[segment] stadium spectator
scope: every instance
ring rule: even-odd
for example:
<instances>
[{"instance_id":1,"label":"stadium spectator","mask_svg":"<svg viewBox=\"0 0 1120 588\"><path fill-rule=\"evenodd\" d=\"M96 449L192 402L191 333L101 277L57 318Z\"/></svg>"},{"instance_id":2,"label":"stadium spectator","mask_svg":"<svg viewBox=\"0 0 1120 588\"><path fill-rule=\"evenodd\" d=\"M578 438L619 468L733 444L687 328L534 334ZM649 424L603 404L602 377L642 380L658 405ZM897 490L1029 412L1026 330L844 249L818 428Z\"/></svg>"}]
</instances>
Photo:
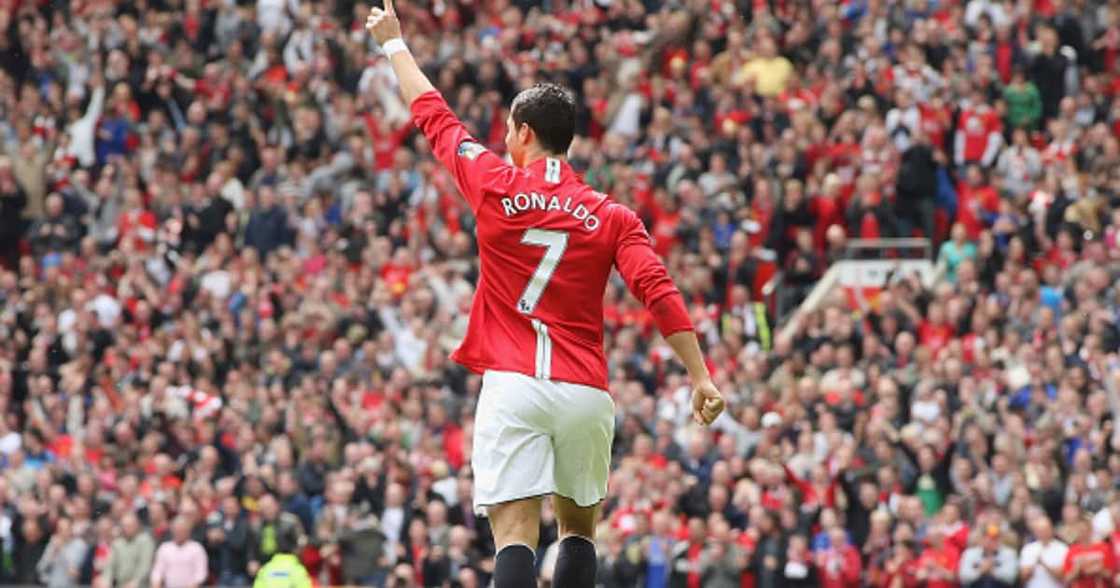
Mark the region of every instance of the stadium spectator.
<instances>
[{"instance_id":1,"label":"stadium spectator","mask_svg":"<svg viewBox=\"0 0 1120 588\"><path fill-rule=\"evenodd\" d=\"M55 529L43 552L42 557L38 560L37 567L42 583L50 588L60 588L77 584L80 580L81 567L86 557L89 546L80 534L74 532L72 521L61 517L55 525Z\"/></svg>"},{"instance_id":2,"label":"stadium spectator","mask_svg":"<svg viewBox=\"0 0 1120 588\"><path fill-rule=\"evenodd\" d=\"M560 80L577 94L580 130L569 158L593 185L638 211L684 291L732 413L696 444L682 415L679 374L644 314L617 284L608 295L607 355L618 411L618 438L599 567L603 587L688 585L689 521L717 509L732 529L722 536L747 556L739 579L760 586L817 585L816 554L831 550L833 529L845 530L868 586L959 586L963 528L982 530L994 512L1007 546L1019 551L1019 586L1112 585L1106 553L1116 546L1117 398L1110 386L1117 351L1118 175L1117 8L1108 2L771 3L715 2L418 2L404 4L413 52L487 148L499 149L512 93L540 79ZM478 379L450 362L477 278L472 215L409 122L378 51L360 34L365 7L326 2L190 3L7 3L0 7L0 497L0 580L35 585L45 549L71 526L97 558L105 520L115 528L102 578L123 586L145 535L160 546L184 511L208 561L209 583L249 583L270 552L268 529L298 525L305 537L297 554L317 583L420 582L409 528L420 519L433 546L418 563L425 580L485 586L494 560L486 520L472 513L469 457ZM949 271L929 284L901 274L862 307L832 296L792 321L761 290L774 270L783 271L776 299L818 279L856 237L931 236ZM705 536L694 562L711 560L716 544ZM331 498L338 481L355 486L349 499Z\"/></svg>"},{"instance_id":3,"label":"stadium spectator","mask_svg":"<svg viewBox=\"0 0 1120 588\"><path fill-rule=\"evenodd\" d=\"M192 523L187 516L178 516L171 523L170 539L161 544L155 554L150 577L150 585L154 588L164 588L193 587L202 585L208 577L208 564L205 550L199 543L191 538Z\"/></svg>"},{"instance_id":4,"label":"stadium spectator","mask_svg":"<svg viewBox=\"0 0 1120 588\"><path fill-rule=\"evenodd\" d=\"M1031 522L1031 532L1036 540L1025 545L1019 555L1020 570L1019 575L1026 588L1057 588L1064 585L1062 580L1064 576L1063 568L1068 546L1054 536L1052 523L1046 515L1039 513Z\"/></svg>"},{"instance_id":5,"label":"stadium spectator","mask_svg":"<svg viewBox=\"0 0 1120 588\"><path fill-rule=\"evenodd\" d=\"M1013 586L1019 573L1017 557L1014 550L1002 543L1002 531L997 524L990 523L982 530L974 544L963 552L960 562L960 580L963 586L1002 588Z\"/></svg>"},{"instance_id":6,"label":"stadium spectator","mask_svg":"<svg viewBox=\"0 0 1120 588\"><path fill-rule=\"evenodd\" d=\"M207 517L206 526L206 546L209 558L208 568L215 577L217 584L224 586L239 586L248 584L248 560L251 541L250 524L236 496L230 495L221 499L219 510Z\"/></svg>"},{"instance_id":7,"label":"stadium spectator","mask_svg":"<svg viewBox=\"0 0 1120 588\"><path fill-rule=\"evenodd\" d=\"M124 586L138 588L145 588L148 583L156 547L151 537L143 527L137 515L133 513L126 513L121 521L121 535L112 543L108 563L103 573L105 586L110 587Z\"/></svg>"}]
</instances>

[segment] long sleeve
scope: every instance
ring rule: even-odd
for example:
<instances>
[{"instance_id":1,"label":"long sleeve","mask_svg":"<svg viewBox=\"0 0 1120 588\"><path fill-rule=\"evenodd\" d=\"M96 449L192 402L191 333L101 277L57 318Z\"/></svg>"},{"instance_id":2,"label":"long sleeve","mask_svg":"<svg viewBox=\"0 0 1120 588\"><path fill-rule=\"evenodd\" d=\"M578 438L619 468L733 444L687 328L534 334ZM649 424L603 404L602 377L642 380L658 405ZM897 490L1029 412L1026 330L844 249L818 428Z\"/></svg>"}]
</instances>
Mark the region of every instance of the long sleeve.
<instances>
[{"instance_id":1,"label":"long sleeve","mask_svg":"<svg viewBox=\"0 0 1120 588\"><path fill-rule=\"evenodd\" d=\"M49 545L43 555L37 563L36 568L38 576L42 581L47 582L57 556L57 549L54 549L54 545Z\"/></svg>"},{"instance_id":2,"label":"long sleeve","mask_svg":"<svg viewBox=\"0 0 1120 588\"><path fill-rule=\"evenodd\" d=\"M206 580L209 575L207 554L202 546L195 542L190 542L190 548L189 585L194 586L201 586Z\"/></svg>"},{"instance_id":3,"label":"long sleeve","mask_svg":"<svg viewBox=\"0 0 1120 588\"><path fill-rule=\"evenodd\" d=\"M650 237L636 215L630 210L622 208L620 213L622 222L616 247L615 265L632 293L650 311L661 334L666 337L678 332L693 330L693 326L683 299L664 265L653 250Z\"/></svg>"},{"instance_id":4,"label":"long sleeve","mask_svg":"<svg viewBox=\"0 0 1120 588\"><path fill-rule=\"evenodd\" d=\"M401 335L404 328L398 317L396 310L388 306L383 306L379 311L379 317L384 326L395 338Z\"/></svg>"},{"instance_id":5,"label":"long sleeve","mask_svg":"<svg viewBox=\"0 0 1120 588\"><path fill-rule=\"evenodd\" d=\"M815 492L811 484L799 477L788 465L783 463L782 468L785 473L786 479L798 489L802 496L802 501L807 500L811 497L815 497ZM818 499L824 497L816 497Z\"/></svg>"},{"instance_id":6,"label":"long sleeve","mask_svg":"<svg viewBox=\"0 0 1120 588\"><path fill-rule=\"evenodd\" d=\"M357 162L353 156L346 152L338 152L329 162L314 169L308 176L308 180L313 192L322 189L329 188L331 183L340 176L353 170L356 166Z\"/></svg>"},{"instance_id":7,"label":"long sleeve","mask_svg":"<svg viewBox=\"0 0 1120 588\"><path fill-rule=\"evenodd\" d=\"M154 562L150 576L150 584L153 586L162 586L167 565L166 556L167 551L164 547L170 544L166 544L155 551Z\"/></svg>"},{"instance_id":8,"label":"long sleeve","mask_svg":"<svg viewBox=\"0 0 1120 588\"><path fill-rule=\"evenodd\" d=\"M1032 127L1041 119L1043 106L1040 94L1037 87L1032 83L1027 84L1029 103L1028 117L1031 122Z\"/></svg>"},{"instance_id":9,"label":"long sleeve","mask_svg":"<svg viewBox=\"0 0 1120 588\"><path fill-rule=\"evenodd\" d=\"M953 457L956 450L956 442L950 444L943 455L939 456L939 461L937 466L931 474L933 475L939 490L944 497L952 493L952 484L950 474L950 469Z\"/></svg>"},{"instance_id":10,"label":"long sleeve","mask_svg":"<svg viewBox=\"0 0 1120 588\"><path fill-rule=\"evenodd\" d=\"M109 560L106 564L102 573L107 586L116 586L121 581L121 575L118 570L118 567L121 566L121 555L116 542L110 548Z\"/></svg>"},{"instance_id":11,"label":"long sleeve","mask_svg":"<svg viewBox=\"0 0 1120 588\"><path fill-rule=\"evenodd\" d=\"M135 567L135 572L131 574L131 578L140 581L141 585L145 584L144 580L148 578L153 565L153 560L155 552L154 540L144 536L139 542L136 561L132 563Z\"/></svg>"},{"instance_id":12,"label":"long sleeve","mask_svg":"<svg viewBox=\"0 0 1120 588\"><path fill-rule=\"evenodd\" d=\"M1012 148L1001 152L1000 156L996 160L995 171L1001 176L1006 177L1010 170L1011 157L1012 153Z\"/></svg>"},{"instance_id":13,"label":"long sleeve","mask_svg":"<svg viewBox=\"0 0 1120 588\"><path fill-rule=\"evenodd\" d=\"M94 149L96 124L102 112L105 98L105 89L102 85L93 90L90 103L82 117L73 123L70 128L71 142L67 153L77 158L83 166L89 166L95 162L96 154Z\"/></svg>"},{"instance_id":14,"label":"long sleeve","mask_svg":"<svg viewBox=\"0 0 1120 588\"><path fill-rule=\"evenodd\" d=\"M1011 585L1016 579L1018 574L1016 554L1008 548L1004 548L999 551L993 573L995 578L1006 584Z\"/></svg>"},{"instance_id":15,"label":"long sleeve","mask_svg":"<svg viewBox=\"0 0 1120 588\"><path fill-rule=\"evenodd\" d=\"M310 32L303 30L296 30L289 38L283 49L282 54L283 61L286 67L289 71L293 71L302 65L308 62L313 49L314 38Z\"/></svg>"},{"instance_id":16,"label":"long sleeve","mask_svg":"<svg viewBox=\"0 0 1120 588\"><path fill-rule=\"evenodd\" d=\"M473 138L439 93L432 90L420 96L413 101L411 108L415 123L425 136L437 158L452 174L459 189L470 205L473 211L477 212L487 193L504 194L516 175L516 170L501 158L485 148Z\"/></svg>"},{"instance_id":17,"label":"long sleeve","mask_svg":"<svg viewBox=\"0 0 1120 588\"><path fill-rule=\"evenodd\" d=\"M64 548L62 557L68 576L76 580L85 561L88 549L88 547L83 541L70 541Z\"/></svg>"},{"instance_id":18,"label":"long sleeve","mask_svg":"<svg viewBox=\"0 0 1120 588\"><path fill-rule=\"evenodd\" d=\"M980 161L986 166L990 166L999 153L1003 143L1001 131L993 130L988 136L985 150Z\"/></svg>"},{"instance_id":19,"label":"long sleeve","mask_svg":"<svg viewBox=\"0 0 1120 588\"><path fill-rule=\"evenodd\" d=\"M979 566L982 554L979 549L971 548L962 555L959 566L959 576L962 584L968 584L977 581L980 577Z\"/></svg>"}]
</instances>

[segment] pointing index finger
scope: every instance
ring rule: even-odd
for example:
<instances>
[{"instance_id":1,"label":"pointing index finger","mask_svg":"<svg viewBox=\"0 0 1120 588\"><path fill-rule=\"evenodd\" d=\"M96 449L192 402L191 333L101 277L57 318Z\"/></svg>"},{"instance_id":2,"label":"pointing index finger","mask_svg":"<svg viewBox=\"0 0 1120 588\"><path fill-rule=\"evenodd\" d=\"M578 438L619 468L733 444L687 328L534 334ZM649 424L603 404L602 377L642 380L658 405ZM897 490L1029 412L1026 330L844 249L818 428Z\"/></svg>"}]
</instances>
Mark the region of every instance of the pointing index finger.
<instances>
[{"instance_id":1,"label":"pointing index finger","mask_svg":"<svg viewBox=\"0 0 1120 588\"><path fill-rule=\"evenodd\" d=\"M396 16L396 14L393 0L384 0L385 11L390 15Z\"/></svg>"}]
</instances>

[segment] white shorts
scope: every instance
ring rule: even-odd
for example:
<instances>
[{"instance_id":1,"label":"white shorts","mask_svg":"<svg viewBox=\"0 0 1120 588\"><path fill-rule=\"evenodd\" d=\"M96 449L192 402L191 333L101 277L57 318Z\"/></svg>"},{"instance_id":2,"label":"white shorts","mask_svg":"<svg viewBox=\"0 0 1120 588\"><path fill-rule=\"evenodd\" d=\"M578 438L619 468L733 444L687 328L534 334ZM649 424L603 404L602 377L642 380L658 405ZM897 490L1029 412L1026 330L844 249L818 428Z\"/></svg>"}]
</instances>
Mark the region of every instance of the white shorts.
<instances>
[{"instance_id":1,"label":"white shorts","mask_svg":"<svg viewBox=\"0 0 1120 588\"><path fill-rule=\"evenodd\" d=\"M475 419L471 461L474 478L474 509L484 516L486 507L524 498L554 494L569 498L581 507L595 505L606 497L614 427L614 404L609 393L589 386L538 379L518 373L501 371L486 371L484 377Z\"/></svg>"}]
</instances>

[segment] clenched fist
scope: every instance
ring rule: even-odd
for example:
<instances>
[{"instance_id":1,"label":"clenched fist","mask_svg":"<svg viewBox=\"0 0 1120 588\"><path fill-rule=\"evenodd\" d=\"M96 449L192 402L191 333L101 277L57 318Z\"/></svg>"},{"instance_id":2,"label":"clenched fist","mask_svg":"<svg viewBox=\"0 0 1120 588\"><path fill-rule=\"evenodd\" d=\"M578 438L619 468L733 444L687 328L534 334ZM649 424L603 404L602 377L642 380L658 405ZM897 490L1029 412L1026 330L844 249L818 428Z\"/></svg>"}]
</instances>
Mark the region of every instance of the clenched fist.
<instances>
[{"instance_id":1,"label":"clenched fist","mask_svg":"<svg viewBox=\"0 0 1120 588\"><path fill-rule=\"evenodd\" d=\"M722 395L709 379L694 386L692 394L692 402L693 418L697 423L705 426L709 425L723 412L725 405Z\"/></svg>"}]
</instances>

